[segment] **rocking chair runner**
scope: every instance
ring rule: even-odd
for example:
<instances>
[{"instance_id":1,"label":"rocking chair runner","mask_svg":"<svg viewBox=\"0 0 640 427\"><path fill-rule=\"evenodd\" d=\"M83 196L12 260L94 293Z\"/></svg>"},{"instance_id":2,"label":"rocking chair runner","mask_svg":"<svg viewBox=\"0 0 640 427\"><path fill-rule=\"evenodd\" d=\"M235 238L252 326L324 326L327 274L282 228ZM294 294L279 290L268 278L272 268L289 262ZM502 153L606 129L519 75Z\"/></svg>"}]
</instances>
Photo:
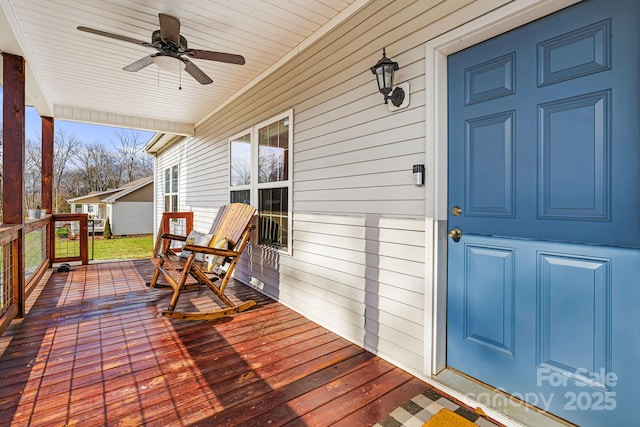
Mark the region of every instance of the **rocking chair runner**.
<instances>
[{"instance_id":1,"label":"rocking chair runner","mask_svg":"<svg viewBox=\"0 0 640 427\"><path fill-rule=\"evenodd\" d=\"M231 203L221 208L213 223L209 234L217 237L213 239L226 239L229 249L195 245L190 242L183 246L183 251L191 251L187 258L180 256L173 251L170 246L171 241L187 242L187 237L166 233L160 227L154 250L156 268L149 286L153 288L169 287L157 283L161 273L173 292L167 311L162 312L163 316L173 318L195 320L205 320L227 316L244 311L257 304L253 301L247 301L239 305L234 304L224 293L227 284L244 249L249 240L251 231L254 227L252 220L256 209L249 205L241 203ZM223 303L226 307L209 312L185 312L175 311L176 305L182 292L201 288L207 286ZM226 270L217 268L210 272L208 262L199 260L204 254L216 257L228 264ZM189 277L195 278L196 283L187 283Z\"/></svg>"}]
</instances>

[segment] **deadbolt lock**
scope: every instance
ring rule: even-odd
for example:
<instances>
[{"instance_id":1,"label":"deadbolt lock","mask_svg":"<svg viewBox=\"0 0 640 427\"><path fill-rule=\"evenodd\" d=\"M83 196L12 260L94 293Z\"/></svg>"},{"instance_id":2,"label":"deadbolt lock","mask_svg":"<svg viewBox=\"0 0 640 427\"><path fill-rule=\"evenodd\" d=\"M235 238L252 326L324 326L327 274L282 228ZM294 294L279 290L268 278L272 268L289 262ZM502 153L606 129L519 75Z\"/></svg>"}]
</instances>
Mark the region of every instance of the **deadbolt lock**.
<instances>
[{"instance_id":1,"label":"deadbolt lock","mask_svg":"<svg viewBox=\"0 0 640 427\"><path fill-rule=\"evenodd\" d=\"M457 242L461 239L462 235L462 231L458 228L455 228L448 232L449 237L455 242Z\"/></svg>"},{"instance_id":2,"label":"deadbolt lock","mask_svg":"<svg viewBox=\"0 0 640 427\"><path fill-rule=\"evenodd\" d=\"M456 205L457 206L452 207L451 209L451 213L452 215L457 217L461 215L462 213L462 209L461 207Z\"/></svg>"}]
</instances>

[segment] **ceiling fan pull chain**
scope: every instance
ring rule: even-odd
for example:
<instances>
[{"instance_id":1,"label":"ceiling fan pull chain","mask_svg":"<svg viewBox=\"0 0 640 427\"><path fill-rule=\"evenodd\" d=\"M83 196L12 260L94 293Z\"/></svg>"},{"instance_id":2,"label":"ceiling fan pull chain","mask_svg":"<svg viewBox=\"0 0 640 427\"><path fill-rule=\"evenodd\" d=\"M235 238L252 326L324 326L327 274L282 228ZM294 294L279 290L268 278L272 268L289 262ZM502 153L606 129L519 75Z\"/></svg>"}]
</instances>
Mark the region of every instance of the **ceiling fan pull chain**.
<instances>
[{"instance_id":1,"label":"ceiling fan pull chain","mask_svg":"<svg viewBox=\"0 0 640 427\"><path fill-rule=\"evenodd\" d=\"M179 68L179 90L182 90L181 83L181 79L182 63L181 66Z\"/></svg>"}]
</instances>

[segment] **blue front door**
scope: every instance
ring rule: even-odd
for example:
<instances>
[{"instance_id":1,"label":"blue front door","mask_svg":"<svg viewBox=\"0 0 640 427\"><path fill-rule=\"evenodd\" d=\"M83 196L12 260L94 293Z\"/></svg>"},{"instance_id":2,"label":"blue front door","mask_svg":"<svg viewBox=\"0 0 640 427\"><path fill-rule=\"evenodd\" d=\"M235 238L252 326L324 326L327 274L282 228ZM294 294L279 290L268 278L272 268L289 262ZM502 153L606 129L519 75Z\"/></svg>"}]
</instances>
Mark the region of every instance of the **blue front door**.
<instances>
[{"instance_id":1,"label":"blue front door","mask_svg":"<svg viewBox=\"0 0 640 427\"><path fill-rule=\"evenodd\" d=\"M447 365L457 370L567 420L584 426L635 425L640 421L640 243L640 37L640 2L636 0L588 0L451 56L448 62L449 112L449 201L448 298Z\"/></svg>"}]
</instances>

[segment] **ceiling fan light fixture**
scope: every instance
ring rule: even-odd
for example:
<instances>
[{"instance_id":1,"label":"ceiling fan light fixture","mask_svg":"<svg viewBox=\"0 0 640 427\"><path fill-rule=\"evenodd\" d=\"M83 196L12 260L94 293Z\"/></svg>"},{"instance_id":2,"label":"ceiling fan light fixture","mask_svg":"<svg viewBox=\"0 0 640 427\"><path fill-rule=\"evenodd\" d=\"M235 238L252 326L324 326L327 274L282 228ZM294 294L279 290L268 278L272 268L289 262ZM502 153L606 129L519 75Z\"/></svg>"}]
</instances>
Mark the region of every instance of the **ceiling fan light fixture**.
<instances>
[{"instance_id":1,"label":"ceiling fan light fixture","mask_svg":"<svg viewBox=\"0 0 640 427\"><path fill-rule=\"evenodd\" d=\"M162 56L158 55L153 58L155 65L161 70L170 72L175 73L179 73L184 67L184 63L178 58L170 56Z\"/></svg>"}]
</instances>

